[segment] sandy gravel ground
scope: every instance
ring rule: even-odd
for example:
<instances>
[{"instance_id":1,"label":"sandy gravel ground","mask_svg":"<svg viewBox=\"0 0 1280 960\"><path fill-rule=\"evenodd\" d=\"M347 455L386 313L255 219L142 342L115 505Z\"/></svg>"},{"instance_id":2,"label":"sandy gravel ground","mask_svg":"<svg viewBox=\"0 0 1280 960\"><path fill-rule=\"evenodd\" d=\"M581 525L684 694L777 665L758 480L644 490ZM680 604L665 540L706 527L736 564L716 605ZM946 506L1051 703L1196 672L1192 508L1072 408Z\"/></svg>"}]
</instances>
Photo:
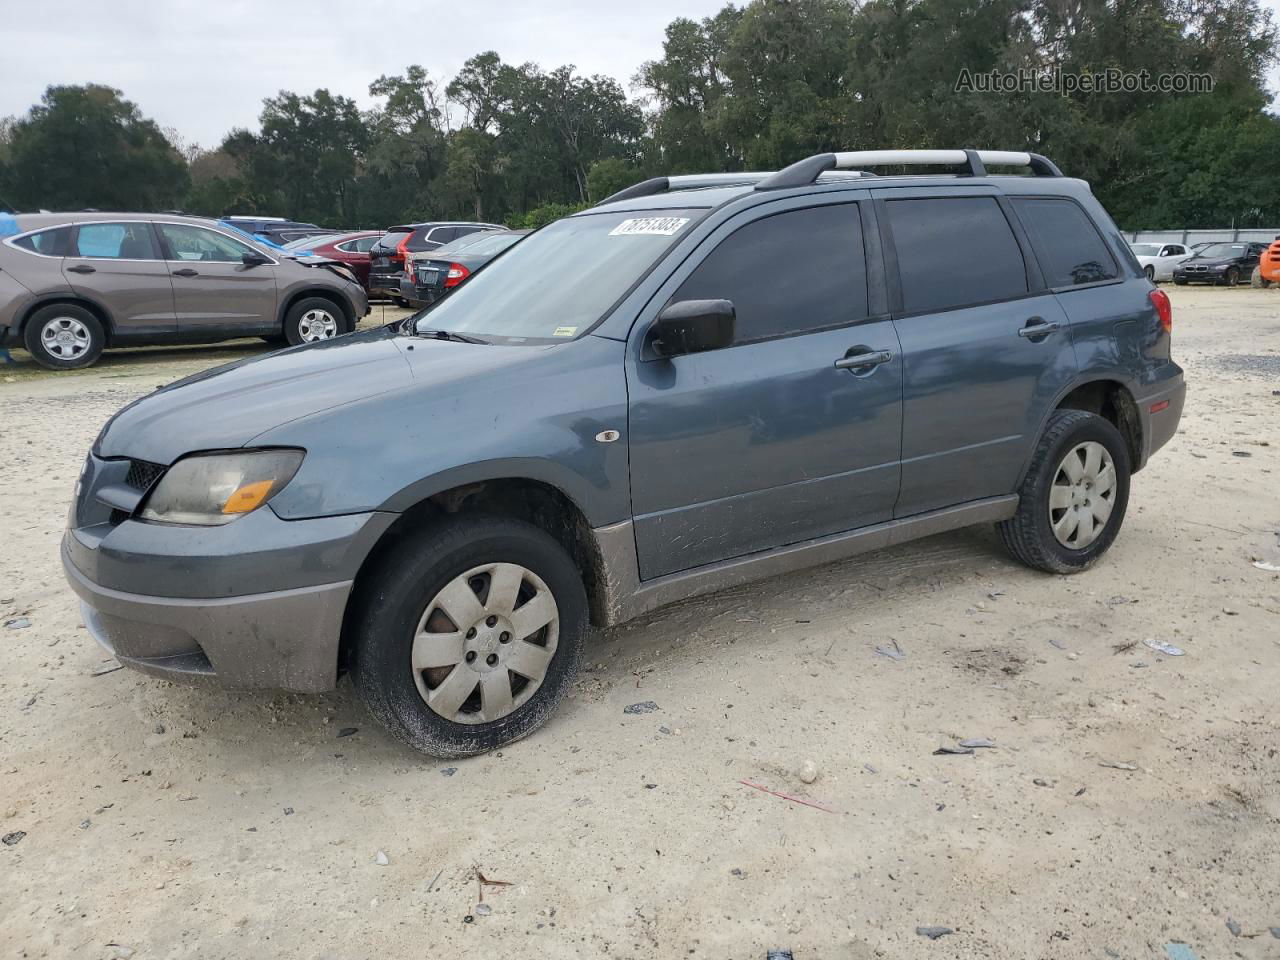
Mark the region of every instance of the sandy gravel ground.
<instances>
[{"instance_id":1,"label":"sandy gravel ground","mask_svg":"<svg viewBox=\"0 0 1280 960\"><path fill-rule=\"evenodd\" d=\"M58 566L57 545L80 460L107 415L151 387L261 345L132 352L74 376L0 368L0 622L25 617L28 628L0 628L0 949L5 957L145 958L630 957L764 958L766 947L790 947L797 958L1153 958L1183 940L1202 958L1279 956L1280 915L1280 576L1254 567L1254 558L1280 563L1280 291L1169 288L1175 303L1175 351L1192 384L1181 433L1134 481L1126 530L1103 563L1076 578L1045 577L1006 559L989 529L973 529L670 608L598 638L577 688L542 732L500 753L446 765L401 749L368 720L345 681L333 695L307 697L183 688L121 670L95 675L108 659L86 633ZM933 755L938 746L977 736L997 744L970 756ZM1149 637L1186 649L1175 659L1141 645ZM804 806L740 784L744 779L821 806ZM955 932L933 942L914 931L936 924ZM818 768L813 784L797 776L806 759ZM645 700L658 710L627 715L622 708ZM478 874L510 885L479 887Z\"/></svg>"}]
</instances>

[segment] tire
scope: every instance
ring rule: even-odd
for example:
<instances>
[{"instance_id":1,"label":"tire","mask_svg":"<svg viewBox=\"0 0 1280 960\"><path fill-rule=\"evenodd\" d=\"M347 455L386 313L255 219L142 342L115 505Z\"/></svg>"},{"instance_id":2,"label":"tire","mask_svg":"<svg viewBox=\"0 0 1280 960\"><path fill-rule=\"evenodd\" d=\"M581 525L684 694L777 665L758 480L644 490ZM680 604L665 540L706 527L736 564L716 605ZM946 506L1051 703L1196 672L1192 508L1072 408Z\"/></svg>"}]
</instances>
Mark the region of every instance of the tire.
<instances>
[{"instance_id":1,"label":"tire","mask_svg":"<svg viewBox=\"0 0 1280 960\"><path fill-rule=\"evenodd\" d=\"M1154 283L1155 282L1155 271L1153 266L1149 265L1144 268L1144 272L1148 280Z\"/></svg>"},{"instance_id":2,"label":"tire","mask_svg":"<svg viewBox=\"0 0 1280 960\"><path fill-rule=\"evenodd\" d=\"M39 309L28 319L24 329L24 343L34 360L42 366L54 370L68 370L90 366L98 360L105 346L105 334L99 319L86 308L73 304L53 304Z\"/></svg>"},{"instance_id":3,"label":"tire","mask_svg":"<svg viewBox=\"0 0 1280 960\"><path fill-rule=\"evenodd\" d=\"M321 297L304 297L290 307L284 321L282 334L289 345L295 346L304 343L317 342L335 337L348 331L345 313L334 301Z\"/></svg>"},{"instance_id":4,"label":"tire","mask_svg":"<svg viewBox=\"0 0 1280 960\"><path fill-rule=\"evenodd\" d=\"M524 521L496 517L462 516L443 520L394 546L371 573L350 623L354 629L353 682L372 715L398 738L420 752L440 758L465 757L496 749L528 735L544 723L566 692L577 674L588 630L588 604L581 576L569 553L546 532ZM518 587L501 593L525 599L511 612L499 595L485 607L502 571L518 570ZM525 623L537 622L547 611L544 589L552 601L555 618L522 639L519 613L533 609ZM494 719L485 719L491 682L510 696L505 712L499 696ZM455 661L415 670L418 641L437 632L441 639L423 645L423 662ZM544 671L539 683L518 674L514 669L522 663ZM444 607L438 602L449 587L453 611L440 619ZM434 708L428 698L439 698Z\"/></svg>"},{"instance_id":5,"label":"tire","mask_svg":"<svg viewBox=\"0 0 1280 960\"><path fill-rule=\"evenodd\" d=\"M1077 573L1089 567L1112 545L1122 525L1127 506L1131 466L1127 445L1119 432L1106 418L1079 410L1054 411L1038 443L1021 489L1018 511L1013 517L996 525L1007 550L1016 559L1033 568L1057 574ZM1112 496L1097 497L1097 487L1074 490L1069 482L1065 488L1054 481L1072 479L1065 473L1069 456L1080 458L1076 461L1086 473L1089 463L1079 454L1083 446L1086 453L1100 445L1113 468ZM1111 503L1100 529L1087 544L1083 539L1084 523L1075 528L1077 545L1062 542L1054 529L1054 520L1061 520L1067 534L1073 529L1066 515L1075 511L1077 519L1085 519L1092 526L1097 524L1098 509L1090 506L1096 501ZM1052 501L1069 500L1068 506L1051 507Z\"/></svg>"},{"instance_id":6,"label":"tire","mask_svg":"<svg viewBox=\"0 0 1280 960\"><path fill-rule=\"evenodd\" d=\"M1240 270L1236 267L1230 267L1225 272L1223 276L1223 283L1229 287L1235 287L1240 282Z\"/></svg>"}]
</instances>

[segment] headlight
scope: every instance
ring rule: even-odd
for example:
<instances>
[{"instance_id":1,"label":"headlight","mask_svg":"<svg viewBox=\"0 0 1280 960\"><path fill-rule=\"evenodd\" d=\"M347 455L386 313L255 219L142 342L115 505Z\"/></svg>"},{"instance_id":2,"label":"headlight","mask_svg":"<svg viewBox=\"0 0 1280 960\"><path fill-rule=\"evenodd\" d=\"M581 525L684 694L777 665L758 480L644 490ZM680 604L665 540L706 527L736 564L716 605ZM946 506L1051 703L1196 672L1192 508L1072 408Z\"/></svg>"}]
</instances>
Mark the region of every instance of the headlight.
<instances>
[{"instance_id":1,"label":"headlight","mask_svg":"<svg viewBox=\"0 0 1280 960\"><path fill-rule=\"evenodd\" d=\"M280 449L189 456L175 463L164 475L145 503L141 513L143 519L170 523L200 525L223 525L263 505L291 480L303 460L304 451Z\"/></svg>"}]
</instances>

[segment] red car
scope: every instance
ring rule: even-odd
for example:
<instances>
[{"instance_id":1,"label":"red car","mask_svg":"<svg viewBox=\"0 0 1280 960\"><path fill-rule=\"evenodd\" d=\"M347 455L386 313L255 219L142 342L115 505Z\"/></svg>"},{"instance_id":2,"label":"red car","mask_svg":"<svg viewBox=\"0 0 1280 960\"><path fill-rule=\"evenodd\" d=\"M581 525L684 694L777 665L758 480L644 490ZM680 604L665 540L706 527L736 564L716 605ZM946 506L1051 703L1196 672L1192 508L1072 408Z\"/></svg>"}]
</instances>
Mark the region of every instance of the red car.
<instances>
[{"instance_id":1,"label":"red car","mask_svg":"<svg viewBox=\"0 0 1280 960\"><path fill-rule=\"evenodd\" d=\"M339 261L348 266L368 292L371 257L369 251L383 233L379 230L367 230L308 237L296 240L285 245L285 249L297 255L310 254Z\"/></svg>"}]
</instances>

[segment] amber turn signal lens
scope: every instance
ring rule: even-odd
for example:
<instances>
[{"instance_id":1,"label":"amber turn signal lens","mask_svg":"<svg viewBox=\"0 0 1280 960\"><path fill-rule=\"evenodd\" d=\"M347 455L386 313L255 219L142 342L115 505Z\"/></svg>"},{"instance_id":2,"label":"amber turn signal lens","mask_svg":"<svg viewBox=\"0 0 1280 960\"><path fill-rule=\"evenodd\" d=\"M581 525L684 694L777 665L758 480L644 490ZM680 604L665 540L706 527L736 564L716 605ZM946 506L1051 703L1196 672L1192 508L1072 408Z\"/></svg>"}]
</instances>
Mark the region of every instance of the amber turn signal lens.
<instances>
[{"instance_id":1,"label":"amber turn signal lens","mask_svg":"<svg viewBox=\"0 0 1280 960\"><path fill-rule=\"evenodd\" d=\"M271 491L273 484L273 480L265 480L247 484L240 487L230 496L222 509L223 514L237 514L250 512L258 507L266 498Z\"/></svg>"}]
</instances>

